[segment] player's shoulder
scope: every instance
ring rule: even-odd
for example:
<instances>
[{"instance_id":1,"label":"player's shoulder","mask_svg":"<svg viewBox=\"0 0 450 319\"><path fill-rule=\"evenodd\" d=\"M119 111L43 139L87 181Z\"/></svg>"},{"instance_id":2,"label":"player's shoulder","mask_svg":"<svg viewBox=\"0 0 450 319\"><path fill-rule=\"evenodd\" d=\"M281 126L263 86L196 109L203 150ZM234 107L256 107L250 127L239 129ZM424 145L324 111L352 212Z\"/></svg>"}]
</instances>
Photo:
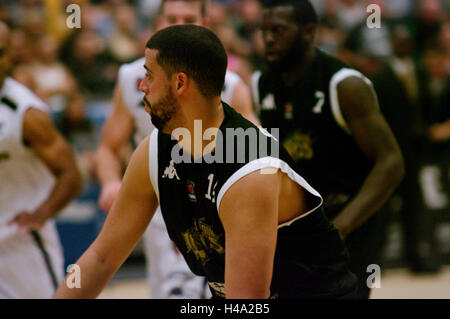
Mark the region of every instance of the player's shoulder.
<instances>
[{"instance_id":1,"label":"player's shoulder","mask_svg":"<svg viewBox=\"0 0 450 319\"><path fill-rule=\"evenodd\" d=\"M368 79L364 76L362 72L347 64L338 58L319 49L317 49L317 61L316 65L320 66L322 72L314 73L316 74L326 76L330 82L340 82L344 79L351 77L356 77L368 82Z\"/></svg>"},{"instance_id":2,"label":"player's shoulder","mask_svg":"<svg viewBox=\"0 0 450 319\"><path fill-rule=\"evenodd\" d=\"M5 79L4 84L1 91L2 98L2 102L8 105L12 108L18 111L22 111L30 107L38 108L43 111L47 112L49 111L47 105L29 89L25 86L19 82L12 78L9 77Z\"/></svg>"}]
</instances>

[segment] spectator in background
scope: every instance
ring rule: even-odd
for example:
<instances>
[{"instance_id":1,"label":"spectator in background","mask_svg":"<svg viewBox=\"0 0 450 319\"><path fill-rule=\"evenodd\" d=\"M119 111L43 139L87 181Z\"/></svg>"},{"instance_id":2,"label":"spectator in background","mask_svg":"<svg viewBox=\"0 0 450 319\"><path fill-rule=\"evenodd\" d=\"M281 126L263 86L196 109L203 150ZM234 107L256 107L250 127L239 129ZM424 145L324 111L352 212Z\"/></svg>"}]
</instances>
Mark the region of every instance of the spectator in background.
<instances>
[{"instance_id":1,"label":"spectator in background","mask_svg":"<svg viewBox=\"0 0 450 319\"><path fill-rule=\"evenodd\" d=\"M120 5L114 9L114 31L108 36L108 49L111 53L112 57L121 64L129 62L138 58L141 54L138 37L137 36L136 27L137 15L134 8L129 5Z\"/></svg>"},{"instance_id":2,"label":"spectator in background","mask_svg":"<svg viewBox=\"0 0 450 319\"><path fill-rule=\"evenodd\" d=\"M414 1L408 0L399 0L391 1L393 0L389 1L385 1L385 4L391 18L397 20L402 20L408 17L412 12L414 8Z\"/></svg>"},{"instance_id":3,"label":"spectator in background","mask_svg":"<svg viewBox=\"0 0 450 319\"><path fill-rule=\"evenodd\" d=\"M117 74L118 66L117 62L110 56L106 49L106 42L99 36L95 32L82 29L77 32L63 52L64 59L65 63L72 72L84 93L92 97L99 96L107 96L112 92Z\"/></svg>"},{"instance_id":4,"label":"spectator in background","mask_svg":"<svg viewBox=\"0 0 450 319\"><path fill-rule=\"evenodd\" d=\"M340 57L345 61L361 71L367 76L370 77L374 75L378 69L382 60L391 55L392 51L390 40L389 27L389 13L383 0L374 0L370 3L377 4L381 10L381 20L384 26L380 28L368 28L367 24L367 20L368 15L365 10L364 19L349 29L342 49L339 53Z\"/></svg>"},{"instance_id":5,"label":"spectator in background","mask_svg":"<svg viewBox=\"0 0 450 319\"><path fill-rule=\"evenodd\" d=\"M420 52L423 52L429 39L432 38L438 34L441 25L443 21L443 16L444 12L443 7L439 0L417 0L415 25L416 23L416 39L417 47Z\"/></svg>"},{"instance_id":6,"label":"spectator in background","mask_svg":"<svg viewBox=\"0 0 450 319\"><path fill-rule=\"evenodd\" d=\"M428 45L424 54L424 61L429 80L427 84L429 89L429 97L427 106L424 111L425 119L427 146L427 152L426 167L422 170L421 179L425 202L426 215L433 217L433 222L436 222L439 211L447 215L450 210L450 175L447 173L450 172L450 73L448 66L450 62L450 57L443 43L438 38L431 41ZM445 31L443 27L441 34ZM433 240L436 240L434 235Z\"/></svg>"},{"instance_id":7,"label":"spectator in background","mask_svg":"<svg viewBox=\"0 0 450 319\"><path fill-rule=\"evenodd\" d=\"M161 0L138 0L139 13L143 16L143 18L147 21L156 17L158 14L159 9L161 4Z\"/></svg>"},{"instance_id":8,"label":"spectator in background","mask_svg":"<svg viewBox=\"0 0 450 319\"><path fill-rule=\"evenodd\" d=\"M73 76L67 67L62 64L58 59L58 46L55 40L49 36L43 36L37 43L37 59L32 63L30 63L15 72L15 76L35 92L43 101L49 105L57 128L67 136L67 134L71 127L79 125L83 120L83 101L78 91L78 86Z\"/></svg>"},{"instance_id":9,"label":"spectator in background","mask_svg":"<svg viewBox=\"0 0 450 319\"><path fill-rule=\"evenodd\" d=\"M208 13L210 17L209 21L210 29L214 31L218 36L226 49L228 57L228 69L238 74L249 87L251 84L251 76L254 67L251 63L254 56L255 39L254 36L258 29L259 24L262 13L261 6L257 0L246 0L241 2L235 2L232 6L222 2L215 1L210 3ZM237 16L231 15L229 9L233 9ZM232 19L233 16L238 19Z\"/></svg>"},{"instance_id":10,"label":"spectator in background","mask_svg":"<svg viewBox=\"0 0 450 319\"><path fill-rule=\"evenodd\" d=\"M400 24L393 27L391 39L393 54L386 62L379 73L373 79L378 96L381 109L392 129L402 150L405 160L405 178L396 193L402 199L402 204L400 214L403 221L405 257L411 269L416 272L432 271L436 270L436 259L431 248L433 244L433 226L429 216L424 215L424 205L421 191L418 182L420 169L424 162L425 143L423 113L429 99L428 83L429 79L422 65L414 58L415 48L412 32L404 25Z\"/></svg>"},{"instance_id":11,"label":"spectator in background","mask_svg":"<svg viewBox=\"0 0 450 319\"><path fill-rule=\"evenodd\" d=\"M35 49L25 32L21 29L15 29L11 31L11 38L10 42L11 50L11 59L14 70L20 69L21 66L30 64L33 60L36 55L34 51ZM17 79L16 75L13 76Z\"/></svg>"},{"instance_id":12,"label":"spectator in background","mask_svg":"<svg viewBox=\"0 0 450 319\"><path fill-rule=\"evenodd\" d=\"M367 5L365 1L355 0L328 0L328 1L325 7L325 15L328 20L333 20L338 26L344 30L349 31L359 25L366 20L367 15L366 10Z\"/></svg>"}]
</instances>

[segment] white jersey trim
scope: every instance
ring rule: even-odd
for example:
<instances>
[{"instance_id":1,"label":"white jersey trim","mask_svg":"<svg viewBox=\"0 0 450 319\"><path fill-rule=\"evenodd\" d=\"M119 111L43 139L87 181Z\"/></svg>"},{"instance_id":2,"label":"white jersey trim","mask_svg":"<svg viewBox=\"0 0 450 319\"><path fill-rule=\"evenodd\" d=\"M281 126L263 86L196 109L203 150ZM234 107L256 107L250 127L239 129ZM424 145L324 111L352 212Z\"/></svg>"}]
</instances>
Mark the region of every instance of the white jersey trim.
<instances>
[{"instance_id":1,"label":"white jersey trim","mask_svg":"<svg viewBox=\"0 0 450 319\"><path fill-rule=\"evenodd\" d=\"M155 128L152 132L149 139L149 150L148 148L149 156L149 165L149 174L150 180L152 184L157 197L159 202L159 198L158 175L158 129Z\"/></svg>"},{"instance_id":2,"label":"white jersey trim","mask_svg":"<svg viewBox=\"0 0 450 319\"><path fill-rule=\"evenodd\" d=\"M237 74L231 71L227 70L226 73L224 87L225 85L225 90L221 92L221 99L226 103L230 105L232 104L232 102L236 86L238 85L238 83L242 81L240 76Z\"/></svg>"},{"instance_id":3,"label":"white jersey trim","mask_svg":"<svg viewBox=\"0 0 450 319\"><path fill-rule=\"evenodd\" d=\"M283 173L287 174L290 179L294 181L313 195L320 198L320 203L315 207L304 214L293 219L278 226L280 228L290 225L297 220L306 216L314 211L322 205L323 200L320 194L307 183L305 179L295 172L286 162L274 157L266 157L254 160L248 163L235 172L224 184L219 191L217 199L217 210L219 211L220 204L223 197L230 187L239 180L245 176L255 171L267 168L273 168L280 169Z\"/></svg>"},{"instance_id":4,"label":"white jersey trim","mask_svg":"<svg viewBox=\"0 0 450 319\"><path fill-rule=\"evenodd\" d=\"M330 101L332 113L335 120L340 127L346 132L351 135L351 131L343 115L340 107L339 102L337 87L339 83L348 78L353 76L360 78L367 84L372 88L373 88L372 82L367 78L363 74L356 70L347 68L343 68L334 74L330 81L329 92L330 90Z\"/></svg>"},{"instance_id":5,"label":"white jersey trim","mask_svg":"<svg viewBox=\"0 0 450 319\"><path fill-rule=\"evenodd\" d=\"M31 108L37 109L49 114L49 107L38 97L29 89L21 83L12 78L7 77L4 82L2 87L0 89L0 95L3 95L13 100L13 102L17 104L17 110L14 111L17 117L18 129L14 137L18 143L25 147L23 143L23 127L24 117L27 110Z\"/></svg>"}]
</instances>

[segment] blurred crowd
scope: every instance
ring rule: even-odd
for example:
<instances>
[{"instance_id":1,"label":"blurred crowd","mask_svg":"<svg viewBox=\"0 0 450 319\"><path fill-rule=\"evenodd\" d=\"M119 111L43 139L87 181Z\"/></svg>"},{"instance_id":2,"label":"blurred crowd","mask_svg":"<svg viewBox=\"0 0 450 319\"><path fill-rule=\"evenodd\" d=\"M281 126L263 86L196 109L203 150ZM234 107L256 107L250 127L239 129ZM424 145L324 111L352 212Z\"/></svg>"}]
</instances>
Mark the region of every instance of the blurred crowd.
<instances>
[{"instance_id":1,"label":"blurred crowd","mask_svg":"<svg viewBox=\"0 0 450 319\"><path fill-rule=\"evenodd\" d=\"M424 197L424 206L449 211L450 141L450 2L446 0L311 0L319 14L321 22L317 40L320 48L335 55L373 80L378 96L381 109L399 141L411 173L398 193L405 203L417 206L420 197ZM107 114L119 66L143 56L145 44L153 32L155 19L158 14L160 0L0 0L0 20L5 21L12 29L12 50L14 67L12 76L30 88L50 106L55 122L80 155L80 161L88 178L93 178L90 159L99 137L101 124ZM210 27L221 39L229 55L229 69L239 74L246 83L250 86L252 72L265 67L263 55L264 49L259 28L263 11L258 0L212 0L208 9ZM81 7L81 28L70 29L65 22L72 12L66 12L67 6L73 3ZM381 10L381 28L368 28L367 21L373 12L367 10L369 4L377 4ZM437 188L438 192L419 189L423 186ZM434 185L436 178L441 182L441 186ZM423 172L424 167L438 170L429 169Z\"/></svg>"}]
</instances>

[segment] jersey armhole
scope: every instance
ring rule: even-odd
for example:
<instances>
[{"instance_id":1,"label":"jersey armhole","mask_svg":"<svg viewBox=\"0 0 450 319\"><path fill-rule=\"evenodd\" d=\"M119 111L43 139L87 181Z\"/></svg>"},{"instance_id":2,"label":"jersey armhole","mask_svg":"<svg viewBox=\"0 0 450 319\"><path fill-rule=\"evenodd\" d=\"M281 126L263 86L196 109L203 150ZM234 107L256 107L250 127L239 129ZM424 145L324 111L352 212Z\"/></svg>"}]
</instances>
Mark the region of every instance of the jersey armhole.
<instances>
[{"instance_id":1,"label":"jersey armhole","mask_svg":"<svg viewBox=\"0 0 450 319\"><path fill-rule=\"evenodd\" d=\"M339 104L339 100L337 88L339 83L348 78L353 76L360 78L373 89L372 82L360 72L356 70L347 68L343 68L334 74L331 79L329 88L330 94L330 102L332 114L336 122L344 131L350 135L352 134L350 129L343 115Z\"/></svg>"},{"instance_id":2,"label":"jersey armhole","mask_svg":"<svg viewBox=\"0 0 450 319\"><path fill-rule=\"evenodd\" d=\"M159 202L159 198L158 175L158 130L155 128L151 134L149 140L148 156L149 164L148 162L149 170L149 177Z\"/></svg>"},{"instance_id":3,"label":"jersey armhole","mask_svg":"<svg viewBox=\"0 0 450 319\"><path fill-rule=\"evenodd\" d=\"M243 166L227 179L219 191L217 199L217 210L219 211L220 204L223 197L230 187L239 180L249 174L258 170L270 168L275 169L280 169L284 173L292 180L301 186L305 190L312 195L318 197L320 201L318 205L305 213L289 221L279 225L278 228L288 226L298 219L303 218L317 209L322 205L323 199L319 193L307 183L307 181L291 168L286 162L274 157L266 157L257 159L250 162ZM266 173L273 173L269 171Z\"/></svg>"}]
</instances>

